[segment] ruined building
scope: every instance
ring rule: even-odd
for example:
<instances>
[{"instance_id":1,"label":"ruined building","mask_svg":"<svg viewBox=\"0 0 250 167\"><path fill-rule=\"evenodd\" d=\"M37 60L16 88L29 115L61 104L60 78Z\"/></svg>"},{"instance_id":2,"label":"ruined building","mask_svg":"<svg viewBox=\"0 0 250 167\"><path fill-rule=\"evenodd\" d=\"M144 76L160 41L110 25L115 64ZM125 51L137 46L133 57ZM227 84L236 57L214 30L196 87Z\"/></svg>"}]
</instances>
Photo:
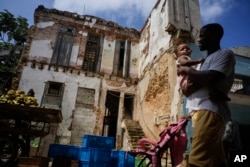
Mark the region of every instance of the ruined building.
<instances>
[{"instance_id":1,"label":"ruined building","mask_svg":"<svg viewBox=\"0 0 250 167\"><path fill-rule=\"evenodd\" d=\"M133 139L134 134L130 133L136 127L135 132L141 131L142 135L157 140L160 132L170 122L178 120L182 113L182 96L177 88L175 59L172 51L172 47L175 41L181 38L193 43L201 26L199 0L186 1L178 0L158 0L144 24L140 30L123 27L114 22L105 20L94 16L82 15L54 9L48 9L41 5L34 12L34 24L31 28L26 47L23 51L18 69L18 75L14 78L13 87L19 89L27 91L32 88L35 92L35 96L43 107L61 109L63 120L58 129L42 139L38 154L47 156L48 144L55 143L81 145L83 134L90 134L116 137L116 148L122 148L127 151L133 147Z\"/></svg>"}]
</instances>

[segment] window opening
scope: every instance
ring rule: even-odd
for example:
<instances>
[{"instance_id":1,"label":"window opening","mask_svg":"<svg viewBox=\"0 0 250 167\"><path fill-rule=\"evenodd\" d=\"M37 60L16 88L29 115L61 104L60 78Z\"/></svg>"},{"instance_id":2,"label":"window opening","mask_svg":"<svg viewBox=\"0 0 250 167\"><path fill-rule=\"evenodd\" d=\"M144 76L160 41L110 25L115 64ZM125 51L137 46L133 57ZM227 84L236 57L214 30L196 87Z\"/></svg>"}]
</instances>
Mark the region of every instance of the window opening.
<instances>
[{"instance_id":1,"label":"window opening","mask_svg":"<svg viewBox=\"0 0 250 167\"><path fill-rule=\"evenodd\" d=\"M61 83L51 82L50 82L48 90L47 95L52 96L60 96L60 93L62 88L62 84Z\"/></svg>"},{"instance_id":2,"label":"window opening","mask_svg":"<svg viewBox=\"0 0 250 167\"><path fill-rule=\"evenodd\" d=\"M69 64L70 59L71 55L71 53L73 45L75 30L74 28L64 26L60 25L62 26L59 26L58 34L54 50L51 61L52 66L53 65L62 66L66 66L66 68Z\"/></svg>"},{"instance_id":3,"label":"window opening","mask_svg":"<svg viewBox=\"0 0 250 167\"><path fill-rule=\"evenodd\" d=\"M113 71L113 75L120 77L127 77L129 76L129 72L130 54L131 48L130 48L131 43L128 41L117 40L116 43L114 56Z\"/></svg>"},{"instance_id":4,"label":"window opening","mask_svg":"<svg viewBox=\"0 0 250 167\"><path fill-rule=\"evenodd\" d=\"M42 99L41 105L47 107L49 107L57 109L61 108L61 106L63 95L64 89L64 85L63 83L47 81L45 86L44 93Z\"/></svg>"},{"instance_id":5,"label":"window opening","mask_svg":"<svg viewBox=\"0 0 250 167\"><path fill-rule=\"evenodd\" d=\"M88 37L84 59L83 66L83 70L92 72L96 72L97 70L98 61L100 48L100 36L95 34L89 34Z\"/></svg>"},{"instance_id":6,"label":"window opening","mask_svg":"<svg viewBox=\"0 0 250 167\"><path fill-rule=\"evenodd\" d=\"M231 89L231 92L242 94L250 95L250 77L242 76L236 76L234 80L234 82Z\"/></svg>"},{"instance_id":7,"label":"window opening","mask_svg":"<svg viewBox=\"0 0 250 167\"><path fill-rule=\"evenodd\" d=\"M124 61L125 47L125 42L123 41L122 40L120 44L119 59L119 63L118 68L119 72L121 72L122 73L124 65Z\"/></svg>"}]
</instances>

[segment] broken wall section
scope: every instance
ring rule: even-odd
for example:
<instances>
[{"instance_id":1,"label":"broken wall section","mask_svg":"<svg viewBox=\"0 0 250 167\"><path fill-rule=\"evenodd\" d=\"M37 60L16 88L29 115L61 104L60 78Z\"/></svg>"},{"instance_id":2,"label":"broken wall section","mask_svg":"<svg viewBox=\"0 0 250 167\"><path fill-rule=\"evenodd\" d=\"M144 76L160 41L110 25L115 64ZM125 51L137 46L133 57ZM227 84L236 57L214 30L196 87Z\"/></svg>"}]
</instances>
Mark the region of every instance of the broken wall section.
<instances>
[{"instance_id":1,"label":"broken wall section","mask_svg":"<svg viewBox=\"0 0 250 167\"><path fill-rule=\"evenodd\" d=\"M146 22L141 32L140 45L140 61L138 89L137 94L138 94L137 107L135 119L139 120L147 137L153 138L157 139L159 134L168 123L177 121L180 117L182 112L182 96L178 87L176 71L176 64L173 52L173 46L178 41L184 41L192 43L196 38L201 25L199 2L198 0L188 1L183 2L182 0L162 0L157 2Z\"/></svg>"},{"instance_id":2,"label":"broken wall section","mask_svg":"<svg viewBox=\"0 0 250 167\"><path fill-rule=\"evenodd\" d=\"M181 95L177 87L177 93L175 87L177 84L176 66L174 66L175 62L174 54L165 52L162 56L158 61L151 65L145 73L145 77L138 83L138 93L137 110L136 117L140 122L147 137L158 140L158 134L171 122L175 121L174 117L180 117L182 104ZM171 113L174 108L175 110L175 116Z\"/></svg>"}]
</instances>

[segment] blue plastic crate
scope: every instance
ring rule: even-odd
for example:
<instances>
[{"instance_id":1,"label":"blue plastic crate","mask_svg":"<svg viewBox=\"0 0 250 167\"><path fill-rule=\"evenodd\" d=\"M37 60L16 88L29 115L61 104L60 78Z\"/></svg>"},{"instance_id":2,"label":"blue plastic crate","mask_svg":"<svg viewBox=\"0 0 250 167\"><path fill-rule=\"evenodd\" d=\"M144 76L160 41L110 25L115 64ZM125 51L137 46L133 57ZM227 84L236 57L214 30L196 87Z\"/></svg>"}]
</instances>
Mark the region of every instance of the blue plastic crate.
<instances>
[{"instance_id":1,"label":"blue plastic crate","mask_svg":"<svg viewBox=\"0 0 250 167\"><path fill-rule=\"evenodd\" d=\"M62 145L56 144L50 144L48 153L48 157L52 157L52 158L56 157L63 156L63 152L65 151L62 151L66 148Z\"/></svg>"},{"instance_id":2,"label":"blue plastic crate","mask_svg":"<svg viewBox=\"0 0 250 167\"><path fill-rule=\"evenodd\" d=\"M117 150L112 150L111 155L111 166L114 167L134 167L135 163L135 158L131 155L126 152L127 151Z\"/></svg>"},{"instance_id":3,"label":"blue plastic crate","mask_svg":"<svg viewBox=\"0 0 250 167\"><path fill-rule=\"evenodd\" d=\"M79 161L78 167L112 167L109 162L100 162L102 161L95 162L83 161Z\"/></svg>"},{"instance_id":4,"label":"blue plastic crate","mask_svg":"<svg viewBox=\"0 0 250 167\"><path fill-rule=\"evenodd\" d=\"M114 137L99 136L91 135L85 135L83 136L82 145L84 147L100 148L109 149L114 149Z\"/></svg>"},{"instance_id":5,"label":"blue plastic crate","mask_svg":"<svg viewBox=\"0 0 250 167\"><path fill-rule=\"evenodd\" d=\"M91 167L89 163L89 161L79 161L78 166L79 167Z\"/></svg>"},{"instance_id":6,"label":"blue plastic crate","mask_svg":"<svg viewBox=\"0 0 250 167\"><path fill-rule=\"evenodd\" d=\"M111 150L109 149L92 148L88 148L84 147L80 149L79 154L79 160L82 161L87 161L91 163L97 162L96 163L100 162L105 163L110 163L111 154Z\"/></svg>"},{"instance_id":7,"label":"blue plastic crate","mask_svg":"<svg viewBox=\"0 0 250 167\"><path fill-rule=\"evenodd\" d=\"M68 145L56 144L50 144L48 155L48 157L54 158L57 157L67 157L73 159L79 159L79 152L81 147L79 146Z\"/></svg>"},{"instance_id":8,"label":"blue plastic crate","mask_svg":"<svg viewBox=\"0 0 250 167\"><path fill-rule=\"evenodd\" d=\"M91 149L89 148L81 148L79 152L79 160L85 162L85 161L89 162L91 157Z\"/></svg>"},{"instance_id":9,"label":"blue plastic crate","mask_svg":"<svg viewBox=\"0 0 250 167\"><path fill-rule=\"evenodd\" d=\"M68 148L67 147L67 151L65 155L65 156L69 157L69 158L78 160L79 158L79 152L81 147L79 146L67 146Z\"/></svg>"},{"instance_id":10,"label":"blue plastic crate","mask_svg":"<svg viewBox=\"0 0 250 167\"><path fill-rule=\"evenodd\" d=\"M116 164L112 163L111 166L112 167L135 167L134 163L133 165L130 165L126 163L120 163Z\"/></svg>"}]
</instances>

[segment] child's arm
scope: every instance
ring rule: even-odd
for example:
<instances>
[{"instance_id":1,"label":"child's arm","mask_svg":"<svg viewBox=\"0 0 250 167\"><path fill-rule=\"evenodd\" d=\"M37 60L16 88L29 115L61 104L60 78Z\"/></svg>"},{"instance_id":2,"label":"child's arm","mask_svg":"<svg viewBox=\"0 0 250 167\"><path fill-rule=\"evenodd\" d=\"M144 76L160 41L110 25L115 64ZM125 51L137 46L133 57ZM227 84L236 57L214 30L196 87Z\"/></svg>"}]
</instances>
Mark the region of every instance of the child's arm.
<instances>
[{"instance_id":1,"label":"child's arm","mask_svg":"<svg viewBox=\"0 0 250 167\"><path fill-rule=\"evenodd\" d=\"M190 66L188 67L199 64L204 62L204 60L206 59L202 58L198 60L191 60L187 58L189 57L185 56L182 56L180 57L178 63L179 61L179 65L184 66Z\"/></svg>"}]
</instances>

